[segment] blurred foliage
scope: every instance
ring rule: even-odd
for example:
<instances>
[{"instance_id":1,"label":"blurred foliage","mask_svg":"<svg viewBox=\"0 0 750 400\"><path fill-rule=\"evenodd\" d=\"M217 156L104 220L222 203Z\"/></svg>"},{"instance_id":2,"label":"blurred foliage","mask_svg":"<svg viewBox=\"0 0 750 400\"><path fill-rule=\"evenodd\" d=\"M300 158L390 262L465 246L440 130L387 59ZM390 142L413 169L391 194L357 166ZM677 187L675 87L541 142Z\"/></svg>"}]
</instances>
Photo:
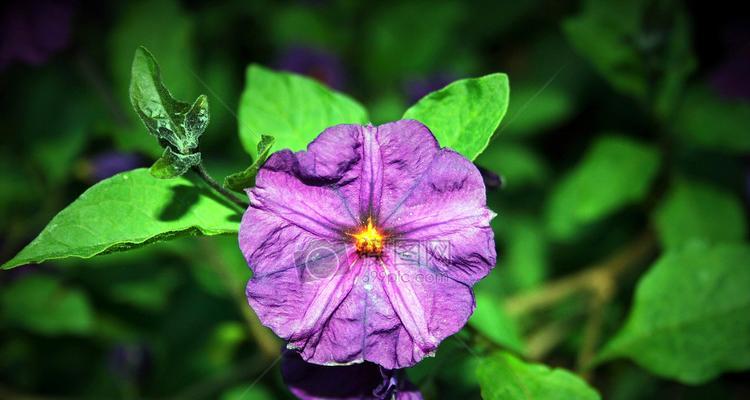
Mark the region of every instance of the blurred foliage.
<instances>
[{"instance_id":1,"label":"blurred foliage","mask_svg":"<svg viewBox=\"0 0 750 400\"><path fill-rule=\"evenodd\" d=\"M748 65L749 14L739 6L667 0L472 2L383 1L369 4L345 0L222 2L144 0L116 4L68 2L7 2L1 10L0 81L3 122L0 133L0 262L15 269L0 272L0 398L173 398L268 399L291 398L269 353L281 345L266 337L246 302L243 291L250 274L233 235L239 219L233 205L209 190L192 173L156 184L144 167L153 164L164 151L131 110L128 92L135 49L144 45L158 59L164 84L177 100L207 95L212 117L197 150L213 175L252 181L263 135L275 137L274 148L302 149L311 138L288 135L303 126L314 133L337 122L385 122L405 116L441 115L438 125L456 127L437 134L442 144L458 149L504 181L503 188L488 188L488 204L498 215L493 221L499 257L496 269L476 287L477 310L465 329L443 342L435 356L406 371L427 398L613 398L748 398L750 358L748 208L750 201L750 94L746 68L735 72L727 65ZM447 92L467 99L456 114L435 114ZM502 122L482 120L482 110L506 110ZM115 170L101 167L100 157L113 153L130 157L111 158ZM486 83L497 72L507 73L507 81ZM125 170L135 170L95 184L99 180Z\"/></svg>"}]
</instances>

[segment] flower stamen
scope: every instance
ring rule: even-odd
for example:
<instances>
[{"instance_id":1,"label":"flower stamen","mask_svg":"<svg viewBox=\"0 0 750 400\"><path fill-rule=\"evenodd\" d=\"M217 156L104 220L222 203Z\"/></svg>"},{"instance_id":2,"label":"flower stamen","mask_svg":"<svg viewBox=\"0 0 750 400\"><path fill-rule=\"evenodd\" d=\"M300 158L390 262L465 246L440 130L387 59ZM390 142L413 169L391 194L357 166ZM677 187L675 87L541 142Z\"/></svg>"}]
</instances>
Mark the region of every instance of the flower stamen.
<instances>
[{"instance_id":1,"label":"flower stamen","mask_svg":"<svg viewBox=\"0 0 750 400\"><path fill-rule=\"evenodd\" d=\"M354 234L350 234L355 240L355 246L357 251L360 255L373 256L381 256L384 244L384 235L379 232L372 222L372 218L368 217L367 225L363 227L360 231Z\"/></svg>"}]
</instances>

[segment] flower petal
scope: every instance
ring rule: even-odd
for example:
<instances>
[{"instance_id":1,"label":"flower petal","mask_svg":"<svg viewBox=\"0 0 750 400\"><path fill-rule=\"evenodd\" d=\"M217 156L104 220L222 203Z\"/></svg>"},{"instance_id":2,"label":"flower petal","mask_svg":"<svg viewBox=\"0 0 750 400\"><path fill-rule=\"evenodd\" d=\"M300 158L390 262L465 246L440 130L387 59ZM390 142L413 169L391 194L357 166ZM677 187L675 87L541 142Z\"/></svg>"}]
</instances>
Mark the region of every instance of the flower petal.
<instances>
[{"instance_id":1,"label":"flower petal","mask_svg":"<svg viewBox=\"0 0 750 400\"><path fill-rule=\"evenodd\" d=\"M444 274L461 282L471 285L489 273L496 261L496 253L494 243L494 236L489 224L495 214L486 207L485 187L481 175L474 165L461 155L451 150L442 149L429 168L393 211L380 221L386 230L394 232L398 239L405 242L413 242L420 246L422 262L436 268Z\"/></svg>"},{"instance_id":2,"label":"flower petal","mask_svg":"<svg viewBox=\"0 0 750 400\"><path fill-rule=\"evenodd\" d=\"M310 362L330 365L371 361L390 369L405 368L413 365L426 356L432 355L441 341L448 336L457 332L466 323L474 308L474 302L470 287L422 267L384 267L376 258L365 258L354 286L330 317L323 329L308 338L291 342L289 347L299 349L304 359Z\"/></svg>"},{"instance_id":3,"label":"flower petal","mask_svg":"<svg viewBox=\"0 0 750 400\"><path fill-rule=\"evenodd\" d=\"M486 208L485 191L481 176L471 162L451 150L441 149L428 129L418 121L399 121L379 126L339 125L326 130L302 152L281 151L270 157L258 175L256 188L250 190L251 206L244 215L240 230L240 246L254 274L247 288L248 300L263 322L281 336L309 362L328 365L371 361L391 369L408 367L434 352L441 340L460 330L474 309L471 285L489 272L495 262L495 249L489 221L495 215ZM396 246L386 241L387 252L378 257L358 255L348 235L370 217L384 231L387 240L415 241L421 248L415 263L406 263L391 251Z\"/></svg>"},{"instance_id":4,"label":"flower petal","mask_svg":"<svg viewBox=\"0 0 750 400\"><path fill-rule=\"evenodd\" d=\"M366 363L344 366L323 366L305 362L296 351L285 350L282 356L281 367L282 378L294 395L303 400L313 400L332 399L371 400L392 399L395 394L395 400L421 400L422 396L416 387L407 380L402 371L385 370L375 364Z\"/></svg>"},{"instance_id":5,"label":"flower petal","mask_svg":"<svg viewBox=\"0 0 750 400\"><path fill-rule=\"evenodd\" d=\"M247 226L252 220L253 228L240 229L241 250L255 273L248 283L246 293L249 302L265 325L287 340L303 338L320 329L332 312L352 288L359 266L359 259L350 244L318 238L298 226L290 224L282 218L250 208L243 218L243 226Z\"/></svg>"}]
</instances>

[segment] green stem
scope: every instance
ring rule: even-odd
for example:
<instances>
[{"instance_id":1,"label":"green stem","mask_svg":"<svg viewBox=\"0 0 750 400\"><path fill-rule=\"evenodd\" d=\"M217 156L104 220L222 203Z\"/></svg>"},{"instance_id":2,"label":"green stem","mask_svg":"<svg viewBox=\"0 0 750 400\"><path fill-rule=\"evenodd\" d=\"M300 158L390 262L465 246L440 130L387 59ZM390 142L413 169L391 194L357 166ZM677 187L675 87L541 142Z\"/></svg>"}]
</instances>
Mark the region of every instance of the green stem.
<instances>
[{"instance_id":1,"label":"green stem","mask_svg":"<svg viewBox=\"0 0 750 400\"><path fill-rule=\"evenodd\" d=\"M209 175L205 168L202 162L193 168L193 169L206 183L233 203L241 207L243 211L249 206L249 203L245 201L221 185Z\"/></svg>"}]
</instances>

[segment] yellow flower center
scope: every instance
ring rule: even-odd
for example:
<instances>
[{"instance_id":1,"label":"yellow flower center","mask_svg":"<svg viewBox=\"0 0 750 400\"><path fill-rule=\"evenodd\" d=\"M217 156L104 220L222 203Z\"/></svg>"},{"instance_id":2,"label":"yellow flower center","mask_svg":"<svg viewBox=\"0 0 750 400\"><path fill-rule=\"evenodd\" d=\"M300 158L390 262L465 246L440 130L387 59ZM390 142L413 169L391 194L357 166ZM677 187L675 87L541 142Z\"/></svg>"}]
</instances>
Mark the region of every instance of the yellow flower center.
<instances>
[{"instance_id":1,"label":"yellow flower center","mask_svg":"<svg viewBox=\"0 0 750 400\"><path fill-rule=\"evenodd\" d=\"M372 222L371 216L368 220L367 225L362 227L362 228L359 232L350 235L355 239L355 244L357 252L362 255L375 256L379 256L382 254L384 237L375 227Z\"/></svg>"}]
</instances>

